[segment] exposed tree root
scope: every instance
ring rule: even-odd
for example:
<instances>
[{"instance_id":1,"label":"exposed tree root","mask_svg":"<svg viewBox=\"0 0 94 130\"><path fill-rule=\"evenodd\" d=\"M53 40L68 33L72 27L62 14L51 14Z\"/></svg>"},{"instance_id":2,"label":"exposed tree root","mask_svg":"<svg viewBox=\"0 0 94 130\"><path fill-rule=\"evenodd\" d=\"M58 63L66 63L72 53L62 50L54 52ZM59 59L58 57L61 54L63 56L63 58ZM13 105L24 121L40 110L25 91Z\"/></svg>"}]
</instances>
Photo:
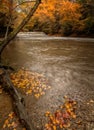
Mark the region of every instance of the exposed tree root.
<instances>
[{"instance_id":1,"label":"exposed tree root","mask_svg":"<svg viewBox=\"0 0 94 130\"><path fill-rule=\"evenodd\" d=\"M11 81L10 77L7 71L8 70L3 69L5 68L0 68L0 82L2 85L5 91L6 91L10 94L13 101L13 107L15 112L19 118L19 119L21 123L26 129L27 130L35 130L32 124L31 124L27 113L25 107L24 99L18 92Z\"/></svg>"},{"instance_id":2,"label":"exposed tree root","mask_svg":"<svg viewBox=\"0 0 94 130\"><path fill-rule=\"evenodd\" d=\"M0 68L8 69L14 71L14 68L10 66L6 65L0 63Z\"/></svg>"}]
</instances>

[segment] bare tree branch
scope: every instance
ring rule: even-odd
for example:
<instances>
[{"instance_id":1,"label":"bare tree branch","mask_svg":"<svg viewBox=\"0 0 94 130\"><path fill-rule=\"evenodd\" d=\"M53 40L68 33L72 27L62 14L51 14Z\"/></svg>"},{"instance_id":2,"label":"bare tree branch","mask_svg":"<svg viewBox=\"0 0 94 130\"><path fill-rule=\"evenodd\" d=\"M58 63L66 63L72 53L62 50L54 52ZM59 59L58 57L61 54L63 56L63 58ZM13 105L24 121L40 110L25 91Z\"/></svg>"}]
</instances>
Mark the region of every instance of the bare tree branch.
<instances>
[{"instance_id":1,"label":"bare tree branch","mask_svg":"<svg viewBox=\"0 0 94 130\"><path fill-rule=\"evenodd\" d=\"M22 2L15 6L13 9L14 10L19 6L27 3L36 2L35 0L34 1L32 0L33 1L28 1Z\"/></svg>"}]
</instances>

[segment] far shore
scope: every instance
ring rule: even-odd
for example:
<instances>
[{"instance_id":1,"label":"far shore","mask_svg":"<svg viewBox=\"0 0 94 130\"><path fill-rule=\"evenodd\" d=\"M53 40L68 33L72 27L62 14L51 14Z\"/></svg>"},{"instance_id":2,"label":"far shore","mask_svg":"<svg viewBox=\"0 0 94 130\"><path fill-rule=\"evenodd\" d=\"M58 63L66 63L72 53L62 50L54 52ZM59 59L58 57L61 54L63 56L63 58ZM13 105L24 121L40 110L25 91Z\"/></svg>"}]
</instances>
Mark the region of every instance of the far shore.
<instances>
[{"instance_id":1,"label":"far shore","mask_svg":"<svg viewBox=\"0 0 94 130\"><path fill-rule=\"evenodd\" d=\"M83 34L79 35L75 34L72 34L67 36L60 34L47 34L48 36L61 37L67 37L72 38L70 37L74 38L72 37L77 38L75 37L80 38L94 38L94 34L87 35ZM0 36L0 41L2 41L4 37ZM23 31L23 33L24 33L24 32Z\"/></svg>"}]
</instances>

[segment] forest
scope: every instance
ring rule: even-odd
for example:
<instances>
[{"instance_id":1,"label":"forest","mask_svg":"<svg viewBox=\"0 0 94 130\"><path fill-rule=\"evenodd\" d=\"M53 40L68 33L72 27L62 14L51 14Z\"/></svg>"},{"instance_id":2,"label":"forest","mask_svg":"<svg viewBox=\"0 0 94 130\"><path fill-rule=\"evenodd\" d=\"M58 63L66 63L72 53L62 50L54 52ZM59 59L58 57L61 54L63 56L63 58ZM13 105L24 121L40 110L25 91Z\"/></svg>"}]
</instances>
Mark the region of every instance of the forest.
<instances>
[{"instance_id":1,"label":"forest","mask_svg":"<svg viewBox=\"0 0 94 130\"><path fill-rule=\"evenodd\" d=\"M94 130L94 64L94 0L0 0L0 130Z\"/></svg>"},{"instance_id":2,"label":"forest","mask_svg":"<svg viewBox=\"0 0 94 130\"><path fill-rule=\"evenodd\" d=\"M70 36L80 36L85 37L83 36L93 37L94 35L94 1L92 0L52 0L42 0L42 1L36 12L30 20L25 26L22 30L23 31L41 31L46 33L47 34L51 35ZM17 27L22 20L24 18L25 18L30 8L33 4L33 2L30 3L30 1L26 3L27 2L22 2L24 3L19 5L21 6L15 8L16 5L17 7L16 2L15 0L13 3L9 4L7 0L1 0L0 3L0 35L3 36L6 29L9 24L9 31L11 31ZM19 0L19 4L21 1L22 0ZM10 9L9 7L10 5ZM13 8L15 9L12 9Z\"/></svg>"}]
</instances>

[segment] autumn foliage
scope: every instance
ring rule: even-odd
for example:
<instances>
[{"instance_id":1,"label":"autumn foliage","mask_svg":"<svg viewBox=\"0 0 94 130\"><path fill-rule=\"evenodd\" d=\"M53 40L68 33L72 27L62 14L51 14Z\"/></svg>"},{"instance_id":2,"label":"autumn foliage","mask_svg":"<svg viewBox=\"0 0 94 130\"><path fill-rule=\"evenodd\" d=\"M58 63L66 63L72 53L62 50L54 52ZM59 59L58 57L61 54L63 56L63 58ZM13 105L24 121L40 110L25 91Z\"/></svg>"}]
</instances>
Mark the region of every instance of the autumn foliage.
<instances>
[{"instance_id":1,"label":"autumn foliage","mask_svg":"<svg viewBox=\"0 0 94 130\"><path fill-rule=\"evenodd\" d=\"M88 30L92 29L94 26L94 20L92 16L90 18L89 8L85 8L83 7L83 3L79 3L78 1L73 2L68 0L49 0L43 0L41 5L39 7L36 13L29 23L25 28L26 29L30 31L42 31L48 34L53 34L68 35L73 34L80 35L81 33L84 34L88 34L92 31L89 32ZM84 15L83 12L87 12L89 14L85 17L84 18L85 13ZM86 27L87 29L87 30L85 29ZM88 24L89 23L91 24Z\"/></svg>"},{"instance_id":2,"label":"autumn foliage","mask_svg":"<svg viewBox=\"0 0 94 130\"><path fill-rule=\"evenodd\" d=\"M0 35L5 35L8 25L9 27L9 32L13 30L14 22L15 17L18 17L16 15L16 11L12 9L15 7L16 4L17 3L10 0L9 1L7 0L1 0L0 3Z\"/></svg>"},{"instance_id":3,"label":"autumn foliage","mask_svg":"<svg viewBox=\"0 0 94 130\"><path fill-rule=\"evenodd\" d=\"M59 1L55 0L51 1L52 0L43 0L42 4L39 7L36 13L33 18L26 27L30 30L30 29L33 30L44 31L45 33L52 34L57 34L57 33L61 34L65 34L67 35L71 33L76 29L74 28L78 28L80 23L79 20L81 16L80 9L80 4L71 2L68 0L64 1L66 0L57 0Z\"/></svg>"},{"instance_id":4,"label":"autumn foliage","mask_svg":"<svg viewBox=\"0 0 94 130\"><path fill-rule=\"evenodd\" d=\"M46 118L47 116L49 120L47 124L45 125L46 129L47 130L57 130L57 128L62 129L63 128L68 129L71 125L72 118L73 119L77 118L76 117L76 111L75 113L76 108L77 102L76 102L72 100L67 98L68 99L64 101L66 102L57 110L56 111L56 112L52 114L51 112L47 111L46 114Z\"/></svg>"},{"instance_id":5,"label":"autumn foliage","mask_svg":"<svg viewBox=\"0 0 94 130\"><path fill-rule=\"evenodd\" d=\"M38 98L43 95L45 95L45 91L51 88L49 85L48 80L41 74L35 72L31 72L27 70L19 70L18 72L14 73L11 74L11 79L15 87L21 90L22 92L23 93L27 95L32 95L36 98Z\"/></svg>"},{"instance_id":6,"label":"autumn foliage","mask_svg":"<svg viewBox=\"0 0 94 130\"><path fill-rule=\"evenodd\" d=\"M42 0L42 2L33 17L25 27L22 31L42 31L48 34L56 34L65 35L67 36L73 34L80 35L85 34L94 34L94 12L93 14L94 10L93 4L94 4L93 0L87 0L83 1L79 0L71 1L73 0ZM7 26L10 11L13 13L12 18L11 28L16 28L21 22L23 18L25 18L29 11L31 7L33 7L34 2L25 2L25 0L20 0L22 4L21 5L19 1L19 7L17 7L17 1L15 0L13 1L13 5L11 5L10 1L4 0L0 2L0 24L4 26L4 27ZM4 30L1 26L1 31ZM3 15L5 17L2 17L2 13ZM15 8L16 6L16 10ZM12 10L13 9L15 10Z\"/></svg>"}]
</instances>

